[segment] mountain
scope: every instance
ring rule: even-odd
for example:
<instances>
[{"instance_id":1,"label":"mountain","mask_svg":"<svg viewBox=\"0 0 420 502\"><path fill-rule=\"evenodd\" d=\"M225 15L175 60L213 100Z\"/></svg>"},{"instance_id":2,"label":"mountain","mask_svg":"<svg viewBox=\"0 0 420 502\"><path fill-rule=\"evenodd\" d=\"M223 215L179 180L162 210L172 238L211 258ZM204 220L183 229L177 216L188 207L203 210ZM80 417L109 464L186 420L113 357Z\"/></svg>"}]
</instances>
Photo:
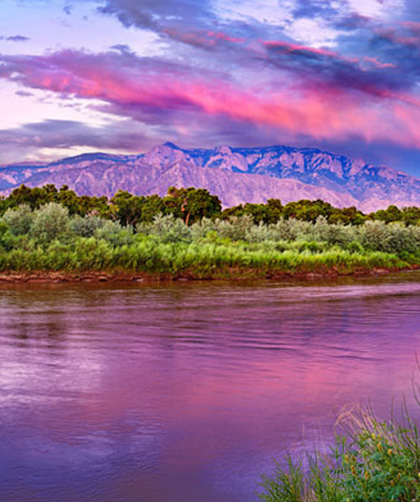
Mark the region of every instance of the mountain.
<instances>
[{"instance_id":1,"label":"mountain","mask_svg":"<svg viewBox=\"0 0 420 502\"><path fill-rule=\"evenodd\" d=\"M5 194L23 183L31 187L52 183L58 186L65 184L80 194L112 196L119 188L140 195L165 194L169 186L191 186L202 187L219 196L226 207L245 202L264 202L269 198L278 198L285 202L302 199L322 199L336 206L356 206L368 212L392 204L403 206L410 205L420 205L420 180L385 166L374 166L364 162L316 149L276 146L260 148L234 148L223 146L212 149L182 149L171 143L165 143L144 154L136 155L85 154L45 164L25 163L0 167L0 190Z\"/></svg>"}]
</instances>

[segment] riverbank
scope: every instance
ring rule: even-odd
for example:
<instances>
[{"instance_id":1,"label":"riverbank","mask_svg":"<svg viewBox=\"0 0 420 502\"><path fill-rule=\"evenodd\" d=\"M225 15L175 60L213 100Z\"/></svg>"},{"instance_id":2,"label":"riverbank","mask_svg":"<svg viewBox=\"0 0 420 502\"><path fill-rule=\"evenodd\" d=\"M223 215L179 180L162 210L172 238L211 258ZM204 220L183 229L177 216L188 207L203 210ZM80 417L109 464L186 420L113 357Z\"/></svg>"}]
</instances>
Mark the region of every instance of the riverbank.
<instances>
[{"instance_id":1,"label":"riverbank","mask_svg":"<svg viewBox=\"0 0 420 502\"><path fill-rule=\"evenodd\" d=\"M155 218L153 222L132 227L95 217L70 217L66 209L57 204L49 204L34 212L24 207L7 212L0 221L0 273L6 282L81 282L188 280L239 280L329 277L377 274L420 267L420 226L389 225L373 221L358 226L331 224L320 218L314 223L283 219L274 225L257 225L247 217L223 221L203 220L188 227L181 219L165 216Z\"/></svg>"},{"instance_id":2,"label":"riverbank","mask_svg":"<svg viewBox=\"0 0 420 502\"><path fill-rule=\"evenodd\" d=\"M374 267L370 269L362 268L351 270L340 269L336 267L329 269L314 271L259 271L255 269L244 269L236 268L226 269L207 274L196 274L192 271L186 271L178 273L135 273L127 271L86 271L78 273L72 273L64 271L33 271L29 272L5 271L0 273L0 283L113 283L122 282L126 283L192 281L230 280L236 281L257 279L264 280L286 280L290 279L311 280L344 277L362 277L375 276L420 269L420 263L411 266L387 268Z\"/></svg>"}]
</instances>

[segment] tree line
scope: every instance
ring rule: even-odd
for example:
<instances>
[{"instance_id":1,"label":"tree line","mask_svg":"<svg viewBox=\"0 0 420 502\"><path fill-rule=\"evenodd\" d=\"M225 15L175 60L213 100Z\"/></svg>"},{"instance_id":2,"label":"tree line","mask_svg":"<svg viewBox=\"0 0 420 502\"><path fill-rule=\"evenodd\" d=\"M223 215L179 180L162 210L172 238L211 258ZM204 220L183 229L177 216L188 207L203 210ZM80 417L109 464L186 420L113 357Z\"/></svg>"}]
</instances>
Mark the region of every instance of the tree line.
<instances>
[{"instance_id":1,"label":"tree line","mask_svg":"<svg viewBox=\"0 0 420 502\"><path fill-rule=\"evenodd\" d=\"M399 269L420 265L420 229L418 207L401 210L392 208L366 216L355 208L338 209L325 202L304 200L283 205L281 201L272 199L263 204L245 204L223 210L219 199L204 189L189 188L185 189L170 188L166 196L136 196L121 190L111 198L79 196L65 185L59 189L51 184L39 189L22 186L0 201L0 272L9 271L110 271L139 272L199 278L270 277L284 273L350 273L378 268Z\"/></svg>"},{"instance_id":2,"label":"tree line","mask_svg":"<svg viewBox=\"0 0 420 502\"><path fill-rule=\"evenodd\" d=\"M102 218L117 221L124 226L135 226L141 223L150 223L159 215L169 215L182 220L188 226L205 218L227 220L233 217L249 216L257 224L275 224L281 220L295 219L315 223L319 217L323 217L331 224L360 225L368 221L378 220L386 223L401 222L407 225L416 225L420 223L420 208L415 206L400 208L392 205L385 209L366 214L355 207L338 208L322 200L300 200L283 205L280 199L268 199L266 203L247 203L223 209L220 199L205 189L192 187L186 188L170 187L165 197L157 195L138 196L122 190L117 191L112 198L82 195L78 195L65 184L59 190L53 183L40 187L30 188L24 185L12 191L10 196L0 198L0 217L8 210L24 205L33 211L50 202L58 203L67 208L70 216L98 216Z\"/></svg>"}]
</instances>

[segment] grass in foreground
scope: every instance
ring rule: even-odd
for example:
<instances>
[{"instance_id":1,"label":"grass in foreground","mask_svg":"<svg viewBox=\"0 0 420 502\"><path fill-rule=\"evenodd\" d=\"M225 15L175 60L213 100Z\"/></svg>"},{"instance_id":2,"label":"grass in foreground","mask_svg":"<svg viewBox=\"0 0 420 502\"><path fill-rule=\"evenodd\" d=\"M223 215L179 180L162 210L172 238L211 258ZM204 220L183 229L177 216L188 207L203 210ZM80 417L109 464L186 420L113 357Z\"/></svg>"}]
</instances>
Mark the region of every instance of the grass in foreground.
<instances>
[{"instance_id":1,"label":"grass in foreground","mask_svg":"<svg viewBox=\"0 0 420 502\"><path fill-rule=\"evenodd\" d=\"M420 500L420 438L417 424L404 413L403 423L379 421L370 410L361 410L344 415L346 436L336 436L335 445L328 454L317 453L312 456L297 461L289 457L286 467L277 465L274 473L263 480L261 498L264 502L384 502L388 501L411 502Z\"/></svg>"}]
</instances>

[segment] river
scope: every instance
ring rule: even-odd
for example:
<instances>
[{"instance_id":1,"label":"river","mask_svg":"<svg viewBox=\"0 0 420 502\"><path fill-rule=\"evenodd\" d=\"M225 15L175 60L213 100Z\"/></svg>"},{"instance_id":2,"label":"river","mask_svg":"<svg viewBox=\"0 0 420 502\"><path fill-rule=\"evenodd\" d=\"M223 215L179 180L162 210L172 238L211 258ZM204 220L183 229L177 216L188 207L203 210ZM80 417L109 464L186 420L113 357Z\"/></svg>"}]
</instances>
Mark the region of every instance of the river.
<instances>
[{"instance_id":1,"label":"river","mask_svg":"<svg viewBox=\"0 0 420 502\"><path fill-rule=\"evenodd\" d=\"M5 502L246 502L255 501L261 474L271 472L274 458L281 459L287 451L294 455L331 442L333 426L342 406L357 402L370 403L380 415L388 414L393 399L399 404L403 392L410 398L412 381L416 374L415 352L420 350L420 272L372 278L331 280L323 282L251 282L247 283L187 282L159 284L51 285L0 285L0 501Z\"/></svg>"}]
</instances>

